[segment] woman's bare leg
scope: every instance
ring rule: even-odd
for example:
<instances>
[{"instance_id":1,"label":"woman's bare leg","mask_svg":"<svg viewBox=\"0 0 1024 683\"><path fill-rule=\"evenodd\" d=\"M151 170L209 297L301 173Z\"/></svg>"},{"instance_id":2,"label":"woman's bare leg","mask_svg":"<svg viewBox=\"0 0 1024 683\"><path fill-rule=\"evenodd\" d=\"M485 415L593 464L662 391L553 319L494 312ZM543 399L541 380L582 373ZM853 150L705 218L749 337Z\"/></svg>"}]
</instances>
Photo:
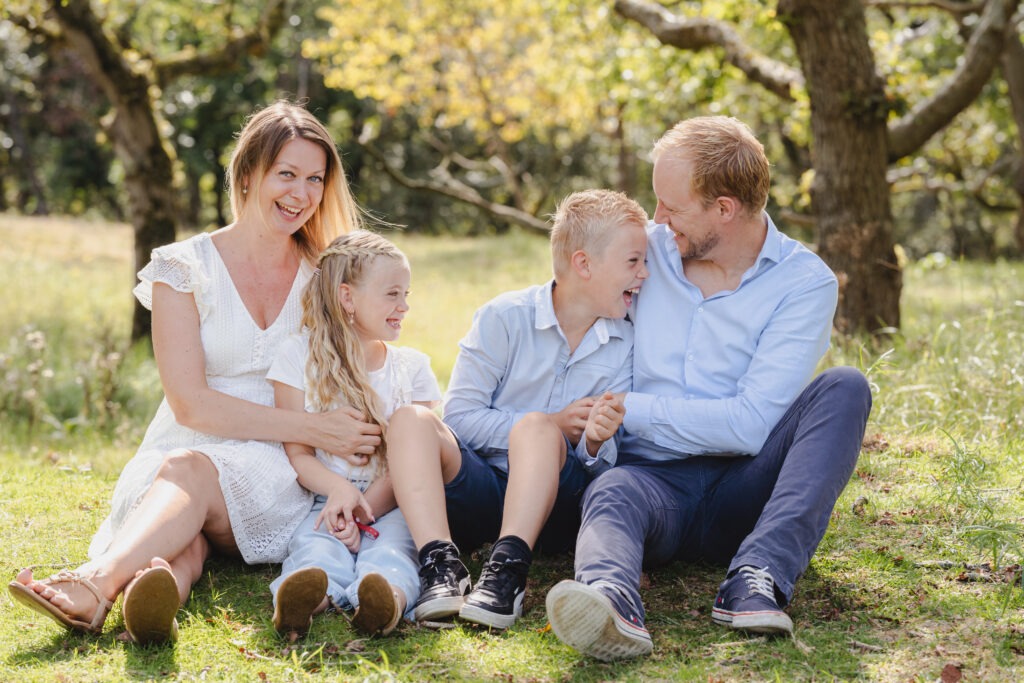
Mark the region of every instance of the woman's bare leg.
<instances>
[{"instance_id":1,"label":"woman's bare leg","mask_svg":"<svg viewBox=\"0 0 1024 683\"><path fill-rule=\"evenodd\" d=\"M171 562L197 542L197 537L203 535L210 545L227 552L237 552L216 468L204 454L191 451L175 451L166 457L152 486L103 554L78 568L77 573L94 584L107 599L113 601L139 570L149 567L153 558L172 558ZM34 581L29 571L18 574L18 581L28 585L66 613L77 618L91 618L96 605L96 598L85 588L72 582L60 585L58 589ZM200 576L194 570L194 557L188 555L181 568L185 575L178 579L180 594L189 595L184 589Z\"/></svg>"}]
</instances>

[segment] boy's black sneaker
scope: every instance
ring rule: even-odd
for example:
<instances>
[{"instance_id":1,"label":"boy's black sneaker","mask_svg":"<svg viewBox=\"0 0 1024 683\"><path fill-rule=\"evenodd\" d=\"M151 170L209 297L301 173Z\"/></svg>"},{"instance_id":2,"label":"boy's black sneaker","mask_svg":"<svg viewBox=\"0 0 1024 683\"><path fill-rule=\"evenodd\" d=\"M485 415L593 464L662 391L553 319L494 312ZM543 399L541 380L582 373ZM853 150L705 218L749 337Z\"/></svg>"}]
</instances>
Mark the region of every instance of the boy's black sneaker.
<instances>
[{"instance_id":1,"label":"boy's black sneaker","mask_svg":"<svg viewBox=\"0 0 1024 683\"><path fill-rule=\"evenodd\" d=\"M414 609L414 618L418 621L431 620L448 617L458 614L466 596L471 590L470 574L460 559L458 550L454 544L449 542L434 541L423 547L420 552L420 565L419 572L421 592Z\"/></svg>"},{"instance_id":2,"label":"boy's black sneaker","mask_svg":"<svg viewBox=\"0 0 1024 683\"><path fill-rule=\"evenodd\" d=\"M491 559L485 564L475 587L466 598L459 612L459 618L496 629L507 629L521 616L527 577L530 565L527 560L502 556L497 559L492 555Z\"/></svg>"}]
</instances>

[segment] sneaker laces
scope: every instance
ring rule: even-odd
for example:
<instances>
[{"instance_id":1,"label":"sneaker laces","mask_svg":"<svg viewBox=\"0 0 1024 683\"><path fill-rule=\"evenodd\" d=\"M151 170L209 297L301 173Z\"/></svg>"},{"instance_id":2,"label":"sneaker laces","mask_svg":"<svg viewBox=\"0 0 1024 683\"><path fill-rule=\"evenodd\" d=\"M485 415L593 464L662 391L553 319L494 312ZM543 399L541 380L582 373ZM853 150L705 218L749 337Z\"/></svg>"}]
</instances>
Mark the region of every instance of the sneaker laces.
<instances>
[{"instance_id":1,"label":"sneaker laces","mask_svg":"<svg viewBox=\"0 0 1024 683\"><path fill-rule=\"evenodd\" d=\"M437 583L439 578L446 581L447 579L446 565L451 558L451 554L446 547L440 547L433 550L428 553L425 560L419 569L419 574L423 579L427 581L427 585L433 585Z\"/></svg>"},{"instance_id":2,"label":"sneaker laces","mask_svg":"<svg viewBox=\"0 0 1024 683\"><path fill-rule=\"evenodd\" d=\"M506 558L500 561L489 560L484 566L480 579L477 584L478 588L484 589L494 593L501 592L511 583L523 583L529 568L529 563L519 558Z\"/></svg>"},{"instance_id":3,"label":"sneaker laces","mask_svg":"<svg viewBox=\"0 0 1024 683\"><path fill-rule=\"evenodd\" d=\"M743 574L745 582L751 595L756 593L770 599L777 604L774 589L774 581L767 567L760 569L749 566L745 566L739 569L739 573Z\"/></svg>"}]
</instances>

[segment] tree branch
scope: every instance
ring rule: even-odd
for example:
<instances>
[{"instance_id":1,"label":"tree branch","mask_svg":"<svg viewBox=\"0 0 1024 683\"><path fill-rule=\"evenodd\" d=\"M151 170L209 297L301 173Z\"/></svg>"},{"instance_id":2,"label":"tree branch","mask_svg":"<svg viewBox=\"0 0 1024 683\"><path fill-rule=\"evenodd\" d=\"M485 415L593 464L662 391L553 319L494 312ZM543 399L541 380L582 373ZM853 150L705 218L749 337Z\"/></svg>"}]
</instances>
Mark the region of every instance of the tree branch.
<instances>
[{"instance_id":1,"label":"tree branch","mask_svg":"<svg viewBox=\"0 0 1024 683\"><path fill-rule=\"evenodd\" d=\"M929 139L976 99L997 65L1004 47L1004 35L1007 24L1020 0L988 0L981 18L969 41L962 60L943 86L930 97L918 103L908 114L888 125L888 159L893 162L916 151Z\"/></svg>"},{"instance_id":2,"label":"tree branch","mask_svg":"<svg viewBox=\"0 0 1024 683\"><path fill-rule=\"evenodd\" d=\"M437 166L432 174L435 179L427 180L415 179L408 176L400 169L392 165L383 152L366 136L360 136L358 142L362 148L382 165L386 173L401 185L410 189L428 191L438 193L477 207L503 220L508 221L542 234L549 234L549 225L535 216L517 208L490 201L481 195L476 190L453 177L448 171L446 165Z\"/></svg>"},{"instance_id":3,"label":"tree branch","mask_svg":"<svg viewBox=\"0 0 1024 683\"><path fill-rule=\"evenodd\" d=\"M247 33L236 29L232 38L222 45L218 50L200 53L193 48L187 48L154 64L157 83L162 87L183 75L214 75L232 70L241 63L241 58L246 54L259 56L263 54L274 37L285 23L288 0L268 0L267 4L258 24Z\"/></svg>"},{"instance_id":4,"label":"tree branch","mask_svg":"<svg viewBox=\"0 0 1024 683\"><path fill-rule=\"evenodd\" d=\"M664 7L649 0L615 0L614 9L622 16L643 25L662 43L686 50L695 51L709 47L719 47L723 49L726 61L742 71L750 79L787 101L794 100L793 89L803 86L803 76L799 70L758 53L746 44L728 23L711 19L701 18L686 19L673 14Z\"/></svg>"},{"instance_id":5,"label":"tree branch","mask_svg":"<svg viewBox=\"0 0 1024 683\"><path fill-rule=\"evenodd\" d=\"M951 0L865 0L864 7L879 8L890 8L919 9L936 8L957 16L965 16L970 14L979 13L984 9L985 4L984 0L972 3L958 2Z\"/></svg>"}]
</instances>

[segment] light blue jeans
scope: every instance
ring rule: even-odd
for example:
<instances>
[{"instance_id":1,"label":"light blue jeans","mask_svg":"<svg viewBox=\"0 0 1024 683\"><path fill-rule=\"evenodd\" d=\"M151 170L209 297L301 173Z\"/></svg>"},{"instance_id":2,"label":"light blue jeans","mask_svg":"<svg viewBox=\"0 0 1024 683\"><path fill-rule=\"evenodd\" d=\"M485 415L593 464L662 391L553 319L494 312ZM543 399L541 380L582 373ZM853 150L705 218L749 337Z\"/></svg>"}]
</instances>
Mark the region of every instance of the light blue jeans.
<instances>
[{"instance_id":1,"label":"light blue jeans","mask_svg":"<svg viewBox=\"0 0 1024 683\"><path fill-rule=\"evenodd\" d=\"M402 514L397 508L379 517L373 525L380 535L376 540L366 534L362 535L359 553L354 554L339 540L330 534L323 523L319 529L313 529L316 519L326 502L326 497L317 495L310 513L295 531L289 543L288 554L282 565L281 575L269 585L275 604L278 588L286 577L300 569L308 567L319 567L326 572L328 579L328 596L334 606L345 609L358 607L358 586L363 577L374 572L381 574L393 586L403 591L406 597L409 615L418 598L420 589L416 548Z\"/></svg>"}]
</instances>

